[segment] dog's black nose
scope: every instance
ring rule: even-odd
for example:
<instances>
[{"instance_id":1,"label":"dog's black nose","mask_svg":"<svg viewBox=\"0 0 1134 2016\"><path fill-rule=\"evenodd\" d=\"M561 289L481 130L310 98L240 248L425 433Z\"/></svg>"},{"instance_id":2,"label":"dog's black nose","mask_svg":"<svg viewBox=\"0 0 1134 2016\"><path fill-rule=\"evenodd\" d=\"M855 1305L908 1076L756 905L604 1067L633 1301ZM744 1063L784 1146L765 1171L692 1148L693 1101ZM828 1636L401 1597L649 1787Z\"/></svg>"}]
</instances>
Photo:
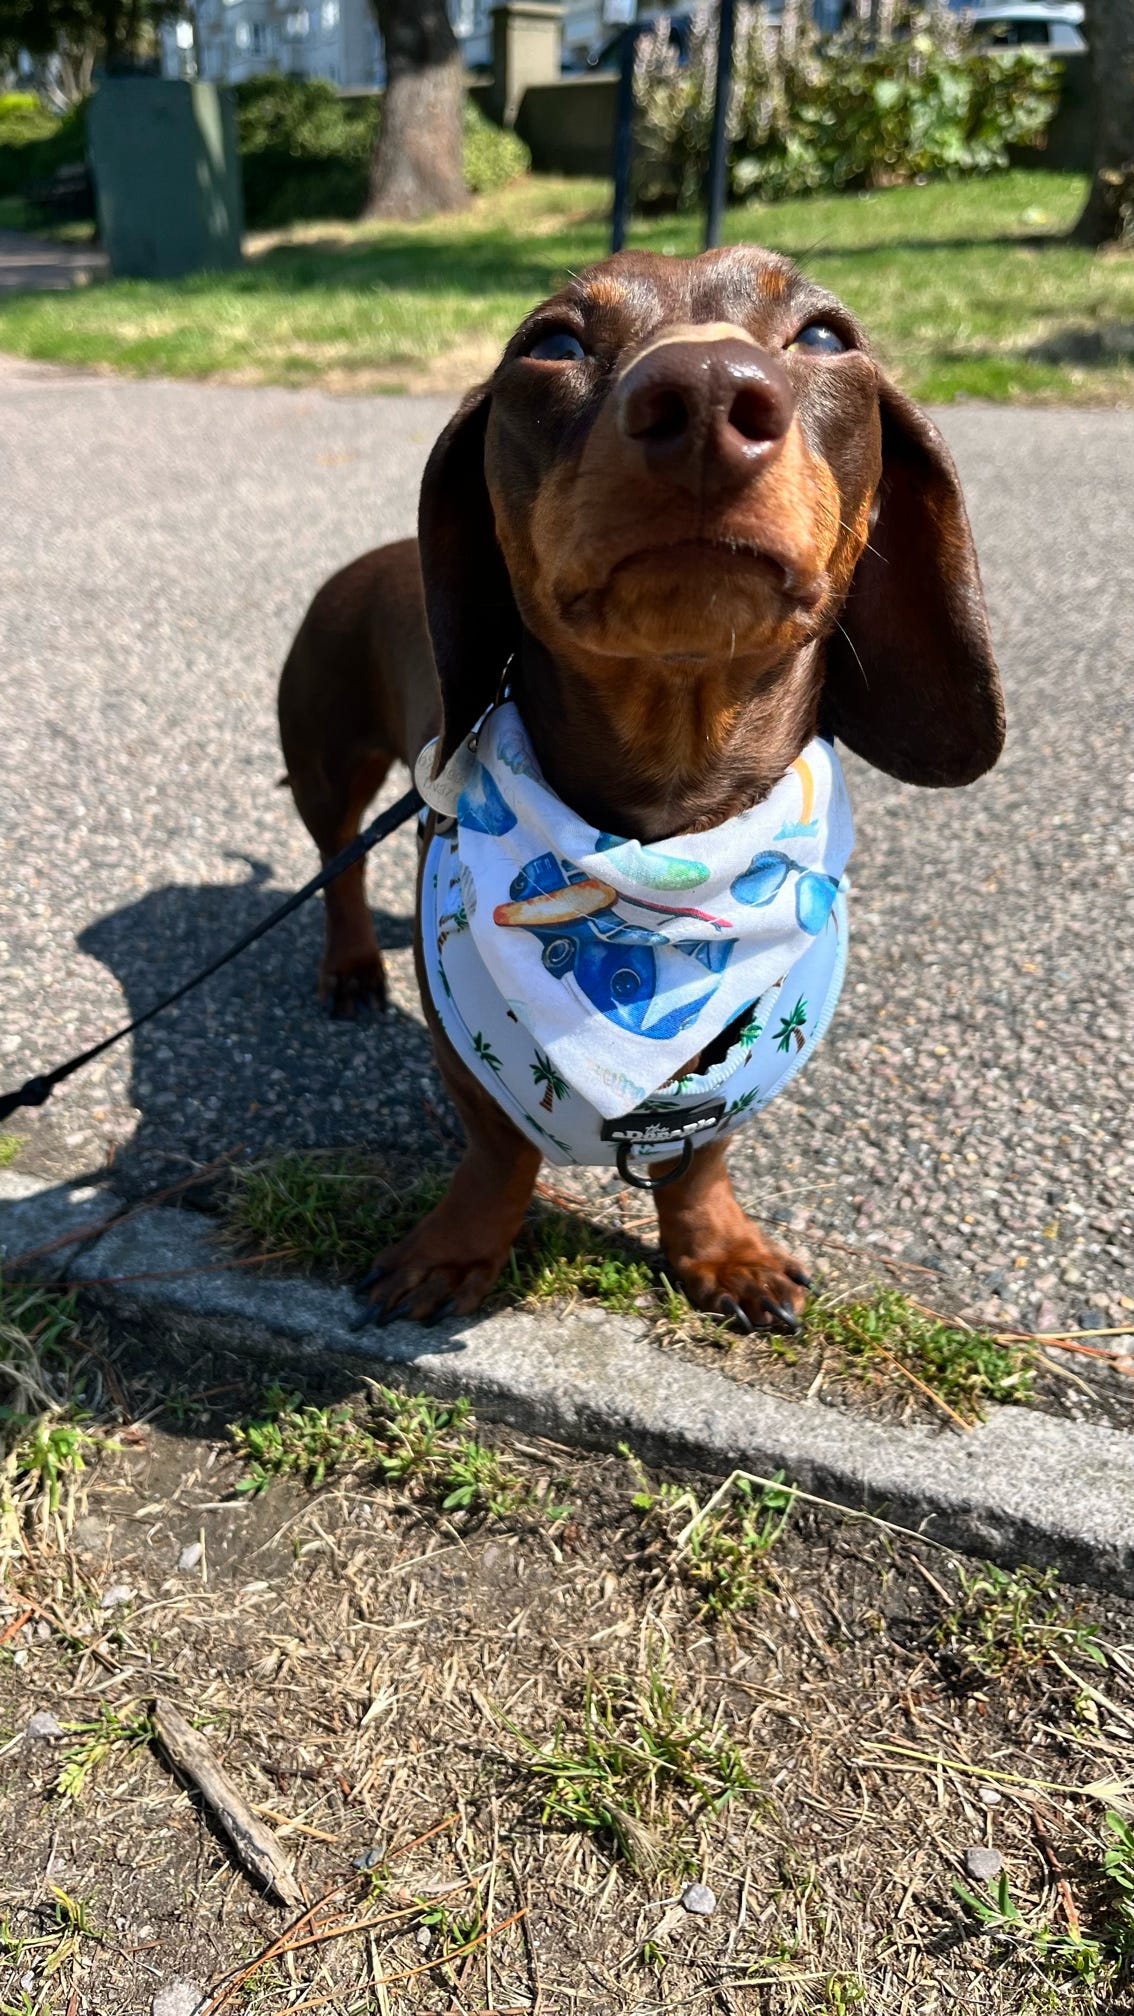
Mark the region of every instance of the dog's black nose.
<instances>
[{"instance_id":1,"label":"dog's black nose","mask_svg":"<svg viewBox=\"0 0 1134 2016\"><path fill-rule=\"evenodd\" d=\"M650 468L698 491L736 487L747 481L774 455L787 433L795 411L794 393L782 364L743 337L700 340L690 334L656 343L628 368L616 391L621 432L641 449Z\"/></svg>"}]
</instances>

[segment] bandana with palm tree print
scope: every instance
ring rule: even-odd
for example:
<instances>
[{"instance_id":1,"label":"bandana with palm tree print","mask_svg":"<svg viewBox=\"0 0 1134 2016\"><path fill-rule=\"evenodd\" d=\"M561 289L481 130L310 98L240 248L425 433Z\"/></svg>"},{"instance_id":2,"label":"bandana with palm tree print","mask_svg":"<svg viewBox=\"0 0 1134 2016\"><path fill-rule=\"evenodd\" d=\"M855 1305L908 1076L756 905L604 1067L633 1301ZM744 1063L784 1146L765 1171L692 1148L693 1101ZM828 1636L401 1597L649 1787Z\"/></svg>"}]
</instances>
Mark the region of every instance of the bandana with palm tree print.
<instances>
[{"instance_id":1,"label":"bandana with palm tree print","mask_svg":"<svg viewBox=\"0 0 1134 2016\"><path fill-rule=\"evenodd\" d=\"M495 706L438 777L432 778L433 744L418 759L417 782L428 803L455 822L434 865L448 890L426 948L433 998L445 1000L446 948L466 933L506 1018L504 1029L526 1031L538 1063L537 1112L560 1083L607 1122L681 1085L684 1067L739 1017L762 1006L761 1039L772 1000L787 1028L771 1040L774 1054L786 1060L805 1038L809 1019L804 993L786 1002L787 980L808 952L823 944L828 982L835 971L834 941L846 930L840 884L853 841L851 812L839 761L830 742L814 739L762 803L705 832L644 845L584 823L547 785L514 702ZM484 1036L497 1063L499 1044ZM490 1079L500 1074L481 1058Z\"/></svg>"}]
</instances>

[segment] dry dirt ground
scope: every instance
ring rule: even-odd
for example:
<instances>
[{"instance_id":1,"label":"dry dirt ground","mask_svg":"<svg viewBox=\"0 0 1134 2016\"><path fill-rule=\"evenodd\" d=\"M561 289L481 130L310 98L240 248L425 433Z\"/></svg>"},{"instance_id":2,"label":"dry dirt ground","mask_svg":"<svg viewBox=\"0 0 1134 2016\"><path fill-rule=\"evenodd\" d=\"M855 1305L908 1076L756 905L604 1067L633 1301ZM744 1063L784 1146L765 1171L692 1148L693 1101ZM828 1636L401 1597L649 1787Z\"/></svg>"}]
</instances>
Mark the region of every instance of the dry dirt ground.
<instances>
[{"instance_id":1,"label":"dry dirt ground","mask_svg":"<svg viewBox=\"0 0 1134 2016\"><path fill-rule=\"evenodd\" d=\"M331 2016L564 2016L700 2010L731 2015L1129 2010L1134 1933L1134 1749L1134 1607L965 1562L905 1532L772 1490L684 1479L676 1502L626 1458L586 1458L362 1392L341 1415L344 1390L266 1395L232 1359L153 1363L145 1341L86 1329L84 1395L117 1447L90 1447L50 1513L42 1475L12 1489L0 1614L0 2012L31 2016L331 2012ZM151 1720L155 1696L178 1705L292 1862L307 1906L280 1907L250 1876L225 1829L171 1767ZM1007 1887L966 1874L966 1852L983 1846L1002 1856ZM708 1914L689 1910L691 1880L714 1893ZM229 1422L261 1422L235 1444Z\"/></svg>"}]
</instances>

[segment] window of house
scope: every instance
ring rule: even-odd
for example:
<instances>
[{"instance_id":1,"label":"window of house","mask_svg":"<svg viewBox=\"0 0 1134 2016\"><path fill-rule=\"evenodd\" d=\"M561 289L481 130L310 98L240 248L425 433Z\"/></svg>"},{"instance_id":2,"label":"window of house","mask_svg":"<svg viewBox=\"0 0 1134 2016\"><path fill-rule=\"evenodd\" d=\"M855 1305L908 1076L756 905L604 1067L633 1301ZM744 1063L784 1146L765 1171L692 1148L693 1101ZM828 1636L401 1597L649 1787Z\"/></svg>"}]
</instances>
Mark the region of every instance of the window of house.
<instances>
[{"instance_id":1,"label":"window of house","mask_svg":"<svg viewBox=\"0 0 1134 2016\"><path fill-rule=\"evenodd\" d=\"M306 9L300 9L290 13L286 16L284 26L286 35L293 39L306 37L309 27L309 16Z\"/></svg>"},{"instance_id":2,"label":"window of house","mask_svg":"<svg viewBox=\"0 0 1134 2016\"><path fill-rule=\"evenodd\" d=\"M321 11L321 24L324 33L328 33L337 28L340 18L340 0L323 0Z\"/></svg>"},{"instance_id":3,"label":"window of house","mask_svg":"<svg viewBox=\"0 0 1134 2016\"><path fill-rule=\"evenodd\" d=\"M251 30L249 24L244 21L239 21L236 25L234 32L234 38L235 46L241 50L247 50L251 44Z\"/></svg>"}]
</instances>

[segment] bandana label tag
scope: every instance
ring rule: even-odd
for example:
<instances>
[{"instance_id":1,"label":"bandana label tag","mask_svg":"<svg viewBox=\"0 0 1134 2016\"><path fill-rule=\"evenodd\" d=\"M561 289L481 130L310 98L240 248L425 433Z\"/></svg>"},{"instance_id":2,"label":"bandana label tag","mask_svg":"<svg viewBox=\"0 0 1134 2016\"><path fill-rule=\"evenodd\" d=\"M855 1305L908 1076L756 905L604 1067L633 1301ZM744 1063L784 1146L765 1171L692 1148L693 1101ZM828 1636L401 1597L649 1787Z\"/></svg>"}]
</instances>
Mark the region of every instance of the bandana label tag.
<instances>
[{"instance_id":1,"label":"bandana label tag","mask_svg":"<svg viewBox=\"0 0 1134 2016\"><path fill-rule=\"evenodd\" d=\"M600 1139L605 1142L630 1144L636 1146L652 1146L680 1142L715 1128L723 1116L726 1103L724 1099L717 1099L670 1113L660 1112L655 1109L642 1109L606 1121L602 1124Z\"/></svg>"}]
</instances>

